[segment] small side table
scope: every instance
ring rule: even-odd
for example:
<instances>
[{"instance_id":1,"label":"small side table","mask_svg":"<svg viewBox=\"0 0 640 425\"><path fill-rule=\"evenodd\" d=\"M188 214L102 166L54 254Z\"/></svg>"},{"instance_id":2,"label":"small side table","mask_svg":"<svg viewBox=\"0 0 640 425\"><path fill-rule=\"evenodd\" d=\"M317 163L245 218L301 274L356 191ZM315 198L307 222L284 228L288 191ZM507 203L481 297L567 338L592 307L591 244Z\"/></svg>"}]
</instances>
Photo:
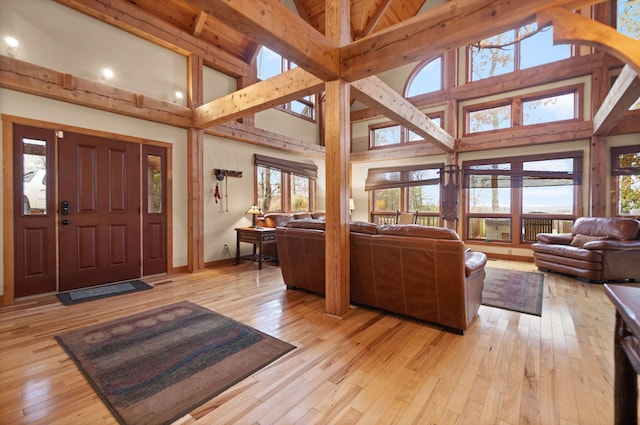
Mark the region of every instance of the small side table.
<instances>
[{"instance_id":1,"label":"small side table","mask_svg":"<svg viewBox=\"0 0 640 425\"><path fill-rule=\"evenodd\" d=\"M262 270L263 256L263 247L265 244L276 243L275 228L263 227L244 227L242 228L235 228L237 234L236 253L236 264L239 264L240 260L240 242L250 243L253 244L253 256L256 257L256 248L258 248L258 258L259 270Z\"/></svg>"},{"instance_id":2,"label":"small side table","mask_svg":"<svg viewBox=\"0 0 640 425\"><path fill-rule=\"evenodd\" d=\"M638 398L637 375L640 371L640 287L610 284L604 284L605 292L616 308L616 322L614 334L614 360L615 364L614 379L614 424L619 425L627 424L636 425L638 412L637 408Z\"/></svg>"}]
</instances>

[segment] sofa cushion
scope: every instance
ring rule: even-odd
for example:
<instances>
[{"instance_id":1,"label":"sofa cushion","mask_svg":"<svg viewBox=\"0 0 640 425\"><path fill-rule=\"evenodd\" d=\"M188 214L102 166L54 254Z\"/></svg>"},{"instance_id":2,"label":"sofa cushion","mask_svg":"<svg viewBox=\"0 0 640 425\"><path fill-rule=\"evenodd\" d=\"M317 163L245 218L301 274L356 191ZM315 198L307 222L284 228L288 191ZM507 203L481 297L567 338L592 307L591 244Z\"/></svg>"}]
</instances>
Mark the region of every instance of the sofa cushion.
<instances>
[{"instance_id":1,"label":"sofa cushion","mask_svg":"<svg viewBox=\"0 0 640 425\"><path fill-rule=\"evenodd\" d=\"M597 251L575 247L568 245L558 245L539 243L535 243L531 246L535 254L536 253L542 253L557 256L561 258L564 257L584 261L598 263L602 263L602 254L598 251Z\"/></svg>"},{"instance_id":2,"label":"sofa cushion","mask_svg":"<svg viewBox=\"0 0 640 425\"><path fill-rule=\"evenodd\" d=\"M359 233L373 235L377 234L378 228L377 224L367 222L357 221L350 221L350 233Z\"/></svg>"},{"instance_id":3,"label":"sofa cushion","mask_svg":"<svg viewBox=\"0 0 640 425\"><path fill-rule=\"evenodd\" d=\"M277 213L268 213L264 214L264 219L265 227L274 228L284 226L293 219L293 215L286 213L281 213L275 212Z\"/></svg>"},{"instance_id":4,"label":"sofa cushion","mask_svg":"<svg viewBox=\"0 0 640 425\"><path fill-rule=\"evenodd\" d=\"M317 230L325 230L325 221L317 219L302 219L298 220L293 220L287 223L285 227L292 228L314 229Z\"/></svg>"},{"instance_id":5,"label":"sofa cushion","mask_svg":"<svg viewBox=\"0 0 640 425\"><path fill-rule=\"evenodd\" d=\"M606 236L595 236L579 234L575 234L570 244L570 246L581 248L584 247L585 244L589 242L608 239L608 237Z\"/></svg>"},{"instance_id":6,"label":"sofa cushion","mask_svg":"<svg viewBox=\"0 0 640 425\"><path fill-rule=\"evenodd\" d=\"M582 217L577 219L572 228L572 234L581 234L595 236L606 236L610 239L623 240L630 240L637 239L640 231L640 221L631 218L603 217Z\"/></svg>"},{"instance_id":7,"label":"sofa cushion","mask_svg":"<svg viewBox=\"0 0 640 425\"><path fill-rule=\"evenodd\" d=\"M386 225L378 227L378 234L381 235L406 236L437 239L460 240L458 234L452 229L437 227L425 226L414 224L408 224L406 225Z\"/></svg>"},{"instance_id":8,"label":"sofa cushion","mask_svg":"<svg viewBox=\"0 0 640 425\"><path fill-rule=\"evenodd\" d=\"M571 233L561 233L557 234L549 233L538 233L536 236L537 240L548 244L555 244L568 245L571 243L573 236Z\"/></svg>"}]
</instances>

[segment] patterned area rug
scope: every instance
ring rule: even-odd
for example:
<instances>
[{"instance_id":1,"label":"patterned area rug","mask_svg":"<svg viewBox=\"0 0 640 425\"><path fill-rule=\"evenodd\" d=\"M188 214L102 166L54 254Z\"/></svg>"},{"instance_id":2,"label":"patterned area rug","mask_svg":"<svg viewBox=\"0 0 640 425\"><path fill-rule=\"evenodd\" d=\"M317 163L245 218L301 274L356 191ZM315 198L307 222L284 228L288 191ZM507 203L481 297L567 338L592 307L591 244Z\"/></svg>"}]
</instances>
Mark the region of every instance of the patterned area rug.
<instances>
[{"instance_id":1,"label":"patterned area rug","mask_svg":"<svg viewBox=\"0 0 640 425\"><path fill-rule=\"evenodd\" d=\"M169 424L256 371L274 361L296 347L250 327L192 303L184 301L113 321L76 330L55 337L79 368L121 424L137 425L152 424Z\"/></svg>"},{"instance_id":2,"label":"patterned area rug","mask_svg":"<svg viewBox=\"0 0 640 425\"><path fill-rule=\"evenodd\" d=\"M544 275L540 273L491 268L485 268L486 276L484 282L484 287L482 297L482 304L489 306L540 316L542 311L543 285Z\"/></svg>"}]
</instances>

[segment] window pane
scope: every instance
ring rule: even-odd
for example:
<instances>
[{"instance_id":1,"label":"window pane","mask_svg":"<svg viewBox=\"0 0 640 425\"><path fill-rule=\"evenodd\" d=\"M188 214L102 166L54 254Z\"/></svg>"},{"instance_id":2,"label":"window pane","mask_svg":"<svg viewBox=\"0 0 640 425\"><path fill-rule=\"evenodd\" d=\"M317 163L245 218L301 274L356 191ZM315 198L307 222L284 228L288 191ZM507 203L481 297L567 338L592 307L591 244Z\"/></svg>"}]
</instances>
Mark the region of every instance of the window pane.
<instances>
[{"instance_id":1,"label":"window pane","mask_svg":"<svg viewBox=\"0 0 640 425\"><path fill-rule=\"evenodd\" d=\"M563 186L545 186L523 187L522 192L522 209L523 213L560 214L573 214L574 208L574 188L573 184L568 184Z\"/></svg>"},{"instance_id":2,"label":"window pane","mask_svg":"<svg viewBox=\"0 0 640 425\"><path fill-rule=\"evenodd\" d=\"M291 111L295 112L295 113L311 118L315 117L314 116L314 109L311 105L298 101L292 101L291 104Z\"/></svg>"},{"instance_id":3,"label":"window pane","mask_svg":"<svg viewBox=\"0 0 640 425\"><path fill-rule=\"evenodd\" d=\"M162 157L155 155L147 155L147 177L148 185L147 189L148 203L148 213L162 213L162 207L163 209L162 201Z\"/></svg>"},{"instance_id":4,"label":"window pane","mask_svg":"<svg viewBox=\"0 0 640 425\"><path fill-rule=\"evenodd\" d=\"M278 170L260 166L257 167L258 204L263 212L276 211L282 211L282 199L281 195L282 181L282 173Z\"/></svg>"},{"instance_id":5,"label":"window pane","mask_svg":"<svg viewBox=\"0 0 640 425\"><path fill-rule=\"evenodd\" d=\"M442 63L441 58L437 58L424 66L414 77L410 83L405 97L410 97L426 93L437 91L442 89Z\"/></svg>"},{"instance_id":6,"label":"window pane","mask_svg":"<svg viewBox=\"0 0 640 425\"><path fill-rule=\"evenodd\" d=\"M523 235L522 242L537 242L537 233L571 233L573 224L573 220L564 220L541 218L526 218L522 220L522 231Z\"/></svg>"},{"instance_id":7,"label":"window pane","mask_svg":"<svg viewBox=\"0 0 640 425\"><path fill-rule=\"evenodd\" d=\"M23 141L23 214L27 215L36 214L47 214L47 209L46 165L46 141L42 140L26 139L26 137Z\"/></svg>"},{"instance_id":8,"label":"window pane","mask_svg":"<svg viewBox=\"0 0 640 425\"><path fill-rule=\"evenodd\" d=\"M481 132L512 127L511 126L511 105L507 105L469 112L469 132L472 133Z\"/></svg>"},{"instance_id":9,"label":"window pane","mask_svg":"<svg viewBox=\"0 0 640 425\"><path fill-rule=\"evenodd\" d=\"M373 191L374 201L374 211L396 211L400 209L400 188L394 188L390 189L377 190Z\"/></svg>"},{"instance_id":10,"label":"window pane","mask_svg":"<svg viewBox=\"0 0 640 425\"><path fill-rule=\"evenodd\" d=\"M310 182L309 178L291 174L291 211L294 212L309 211L310 189L309 191Z\"/></svg>"},{"instance_id":11,"label":"window pane","mask_svg":"<svg viewBox=\"0 0 640 425\"><path fill-rule=\"evenodd\" d=\"M372 130L373 136L373 147L385 146L395 144L399 144L401 140L401 126L392 126L390 127L380 128Z\"/></svg>"},{"instance_id":12,"label":"window pane","mask_svg":"<svg viewBox=\"0 0 640 425\"><path fill-rule=\"evenodd\" d=\"M617 177L618 211L618 215L629 215L640 216L640 173L634 173L633 169L640 167L640 152L635 152L619 154L617 158L619 168L627 168L632 169L628 174Z\"/></svg>"},{"instance_id":13,"label":"window pane","mask_svg":"<svg viewBox=\"0 0 640 425\"><path fill-rule=\"evenodd\" d=\"M623 34L636 39L640 39L640 2L636 0L617 0L617 30Z\"/></svg>"},{"instance_id":14,"label":"window pane","mask_svg":"<svg viewBox=\"0 0 640 425\"><path fill-rule=\"evenodd\" d=\"M423 141L424 139L423 137L410 130L408 130L408 141L411 142L419 141ZM435 117L430 119L437 125L441 127L442 127L441 121L441 117Z\"/></svg>"},{"instance_id":15,"label":"window pane","mask_svg":"<svg viewBox=\"0 0 640 425\"><path fill-rule=\"evenodd\" d=\"M505 45L514 41L515 30L510 30L506 32L481 41L481 45L488 46L505 46L501 48L485 48L471 47L471 60L472 64L471 75L471 81L475 81L494 76L505 74L514 71L514 45Z\"/></svg>"},{"instance_id":16,"label":"window pane","mask_svg":"<svg viewBox=\"0 0 640 425\"><path fill-rule=\"evenodd\" d=\"M572 119L576 118L575 97L575 93L568 93L561 95L528 101L523 102L522 108L523 114L523 125L529 125L543 123L566 120Z\"/></svg>"},{"instance_id":17,"label":"window pane","mask_svg":"<svg viewBox=\"0 0 640 425\"><path fill-rule=\"evenodd\" d=\"M258 53L256 62L257 70L257 76L259 80L265 80L282 73L282 59L280 55L265 47L262 47Z\"/></svg>"},{"instance_id":18,"label":"window pane","mask_svg":"<svg viewBox=\"0 0 640 425\"><path fill-rule=\"evenodd\" d=\"M521 41L520 62L520 68L524 69L568 58L571 56L571 46L566 44L553 46L553 32L552 27L546 27L541 31L532 36ZM522 34L537 28L535 23L520 30Z\"/></svg>"},{"instance_id":19,"label":"window pane","mask_svg":"<svg viewBox=\"0 0 640 425\"><path fill-rule=\"evenodd\" d=\"M509 182L510 176L484 175L470 175L471 182L469 190L469 212L474 213L510 213L510 194L511 190Z\"/></svg>"},{"instance_id":20,"label":"window pane","mask_svg":"<svg viewBox=\"0 0 640 425\"><path fill-rule=\"evenodd\" d=\"M425 185L423 186L413 186L408 188L409 196L409 211L430 212L440 212L440 185Z\"/></svg>"},{"instance_id":21,"label":"window pane","mask_svg":"<svg viewBox=\"0 0 640 425\"><path fill-rule=\"evenodd\" d=\"M574 158L560 158L558 159L545 160L531 161L527 161L523 163L523 169L526 171L551 171L566 172L570 173L573 172L574 166Z\"/></svg>"},{"instance_id":22,"label":"window pane","mask_svg":"<svg viewBox=\"0 0 640 425\"><path fill-rule=\"evenodd\" d=\"M475 217L469 218L468 235L468 239L477 239L490 241L494 240L503 241L511 241L511 219L507 218L486 218Z\"/></svg>"}]
</instances>

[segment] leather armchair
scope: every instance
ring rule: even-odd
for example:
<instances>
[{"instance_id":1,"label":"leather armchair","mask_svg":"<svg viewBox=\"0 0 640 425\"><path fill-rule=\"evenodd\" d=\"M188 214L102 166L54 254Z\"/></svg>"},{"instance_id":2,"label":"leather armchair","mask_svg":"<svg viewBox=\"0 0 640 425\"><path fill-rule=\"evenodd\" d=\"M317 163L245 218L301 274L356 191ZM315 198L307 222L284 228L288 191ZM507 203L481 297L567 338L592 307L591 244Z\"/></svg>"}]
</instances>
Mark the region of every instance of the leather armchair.
<instances>
[{"instance_id":1,"label":"leather armchair","mask_svg":"<svg viewBox=\"0 0 640 425\"><path fill-rule=\"evenodd\" d=\"M530 246L533 251L534 264L542 271L552 271L567 274L588 282L600 283L610 281L622 281L640 279L640 221L629 218L607 217L583 217L576 220L570 233L559 234L539 233L537 237L538 241Z\"/></svg>"}]
</instances>

